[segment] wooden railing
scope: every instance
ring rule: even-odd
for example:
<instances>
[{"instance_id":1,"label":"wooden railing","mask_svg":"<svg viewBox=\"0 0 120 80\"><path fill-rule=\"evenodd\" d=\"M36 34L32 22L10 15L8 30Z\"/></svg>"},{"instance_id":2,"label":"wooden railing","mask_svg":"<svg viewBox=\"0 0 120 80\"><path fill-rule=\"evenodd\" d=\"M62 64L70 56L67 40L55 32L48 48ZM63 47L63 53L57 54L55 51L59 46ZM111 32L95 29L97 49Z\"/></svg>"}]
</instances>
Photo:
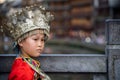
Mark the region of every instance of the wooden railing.
<instances>
[{"instance_id":1,"label":"wooden railing","mask_svg":"<svg viewBox=\"0 0 120 80\"><path fill-rule=\"evenodd\" d=\"M93 54L85 54L87 55L83 54L42 54L38 59L41 63L41 68L46 72L54 72L52 73L56 72L58 73L60 72L65 73L63 72L68 73L73 73L77 72L84 73L88 73L93 74L94 80L96 80L99 78L101 79L99 80L103 80L103 77L106 78L107 77L103 75L107 73L107 71L106 66L107 68L106 61L106 57L105 55ZM7 80L8 75L10 71L11 67L13 61L16 56L15 54L10 54L6 55L4 54L0 54L0 79L3 80ZM96 75L97 77L97 79L96 79L95 78ZM99 77L98 75L99 73ZM96 74L97 72L97 75ZM104 79L105 80L107 79Z\"/></svg>"},{"instance_id":2,"label":"wooden railing","mask_svg":"<svg viewBox=\"0 0 120 80\"><path fill-rule=\"evenodd\" d=\"M93 80L120 80L120 20L107 20L106 23L106 38L107 42L106 46L106 50L105 54L42 54L38 59L41 63L41 67L45 72L66 73L73 73L77 72L80 73L84 73L93 74ZM15 54L0 54L0 80L7 80L8 75L10 71L12 63L14 59L17 55Z\"/></svg>"}]
</instances>

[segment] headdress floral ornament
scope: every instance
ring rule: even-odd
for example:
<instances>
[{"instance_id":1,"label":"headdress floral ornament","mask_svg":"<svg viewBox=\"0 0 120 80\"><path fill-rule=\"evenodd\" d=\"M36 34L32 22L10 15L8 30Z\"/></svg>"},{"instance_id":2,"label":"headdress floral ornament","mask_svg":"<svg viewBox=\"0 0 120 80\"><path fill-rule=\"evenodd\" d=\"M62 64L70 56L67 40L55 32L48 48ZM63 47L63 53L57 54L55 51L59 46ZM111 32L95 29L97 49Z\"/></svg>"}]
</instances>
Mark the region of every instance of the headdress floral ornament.
<instances>
[{"instance_id":1,"label":"headdress floral ornament","mask_svg":"<svg viewBox=\"0 0 120 80\"><path fill-rule=\"evenodd\" d=\"M32 6L30 6L22 9L13 14L9 16L5 27L9 32L10 33L12 38L17 41L21 36L30 31L37 29L41 29L45 32L44 33L47 37L48 39L50 28L49 23L52 19L53 21L53 15L49 13L51 12L46 12L45 7L36 5Z\"/></svg>"}]
</instances>

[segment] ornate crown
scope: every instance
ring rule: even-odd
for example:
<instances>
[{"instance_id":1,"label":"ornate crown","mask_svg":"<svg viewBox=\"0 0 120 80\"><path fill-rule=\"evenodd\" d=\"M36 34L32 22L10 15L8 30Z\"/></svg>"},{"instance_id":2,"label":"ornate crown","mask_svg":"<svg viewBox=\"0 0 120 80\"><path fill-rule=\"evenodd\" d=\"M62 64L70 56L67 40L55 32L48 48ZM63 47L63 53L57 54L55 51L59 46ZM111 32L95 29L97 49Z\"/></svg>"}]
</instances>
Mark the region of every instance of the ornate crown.
<instances>
[{"instance_id":1,"label":"ornate crown","mask_svg":"<svg viewBox=\"0 0 120 80\"><path fill-rule=\"evenodd\" d=\"M6 27L6 28L10 33L12 38L13 36L13 39L18 40L18 38L22 36L24 34L28 32L36 29L41 29L45 31L43 32L47 35L45 36L48 36L50 29L49 23L52 19L53 21L53 15L49 13L51 12L46 12L45 7L36 5L32 6L30 6L17 11L17 12L9 16L5 27Z\"/></svg>"}]
</instances>

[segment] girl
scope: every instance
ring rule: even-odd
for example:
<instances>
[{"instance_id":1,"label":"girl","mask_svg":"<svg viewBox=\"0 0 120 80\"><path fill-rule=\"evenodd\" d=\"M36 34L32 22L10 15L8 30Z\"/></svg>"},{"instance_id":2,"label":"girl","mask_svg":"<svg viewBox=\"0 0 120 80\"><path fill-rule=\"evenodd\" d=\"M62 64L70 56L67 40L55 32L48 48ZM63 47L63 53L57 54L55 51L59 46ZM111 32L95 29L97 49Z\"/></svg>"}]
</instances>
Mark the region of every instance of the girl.
<instances>
[{"instance_id":1,"label":"girl","mask_svg":"<svg viewBox=\"0 0 120 80\"><path fill-rule=\"evenodd\" d=\"M34 60L34 58L39 57L44 48L44 45L46 41L47 40L49 35L49 31L50 27L49 28L49 23L53 18L53 16L48 12L46 12L44 7L40 6L40 7L35 5L33 6L27 7L24 9L22 9L8 18L10 19L8 20L6 25L5 26L6 29L10 32L11 36L15 41L15 49L19 55L14 61L12 67L8 80L51 80L48 75L47 75L42 71L41 71L40 67L40 63L38 61Z\"/></svg>"}]
</instances>

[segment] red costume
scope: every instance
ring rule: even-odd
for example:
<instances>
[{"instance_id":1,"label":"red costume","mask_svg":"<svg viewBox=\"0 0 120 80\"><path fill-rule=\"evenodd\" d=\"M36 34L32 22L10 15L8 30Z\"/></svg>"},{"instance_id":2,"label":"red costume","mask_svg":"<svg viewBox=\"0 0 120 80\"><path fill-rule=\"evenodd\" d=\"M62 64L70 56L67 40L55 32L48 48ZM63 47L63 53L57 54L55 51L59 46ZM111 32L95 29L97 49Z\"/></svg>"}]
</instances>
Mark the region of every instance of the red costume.
<instances>
[{"instance_id":1,"label":"red costume","mask_svg":"<svg viewBox=\"0 0 120 80\"><path fill-rule=\"evenodd\" d=\"M35 77L35 72L24 60L20 57L18 58L16 58L13 64L11 72L9 76L8 80L34 80L35 79L34 75Z\"/></svg>"}]
</instances>

